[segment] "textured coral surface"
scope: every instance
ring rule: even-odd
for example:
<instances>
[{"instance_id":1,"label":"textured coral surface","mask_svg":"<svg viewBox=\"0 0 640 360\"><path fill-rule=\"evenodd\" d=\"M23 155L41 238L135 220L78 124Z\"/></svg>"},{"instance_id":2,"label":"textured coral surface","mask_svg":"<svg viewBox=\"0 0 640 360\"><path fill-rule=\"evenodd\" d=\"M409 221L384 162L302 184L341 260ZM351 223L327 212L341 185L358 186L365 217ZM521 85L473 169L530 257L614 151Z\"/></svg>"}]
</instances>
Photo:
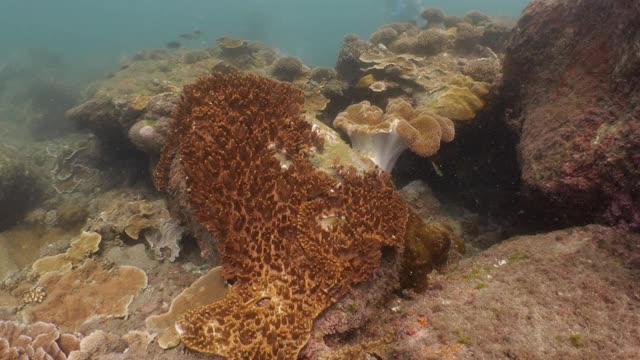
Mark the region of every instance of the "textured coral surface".
<instances>
[{"instance_id":1,"label":"textured coral surface","mask_svg":"<svg viewBox=\"0 0 640 360\"><path fill-rule=\"evenodd\" d=\"M526 8L510 41L505 62L505 84L511 110L510 121L520 136L519 153L523 180L530 188L556 201L561 213L569 209L582 216L601 217L612 223L618 223L640 228L640 188L637 180L640 175L640 58L637 48L640 37L640 3L632 0L615 0L563 1L535 0Z\"/></svg>"},{"instance_id":2,"label":"textured coral surface","mask_svg":"<svg viewBox=\"0 0 640 360\"><path fill-rule=\"evenodd\" d=\"M315 169L309 159L311 151L320 149L322 144L310 125L298 116L303 103L303 94L291 86L255 76L235 73L227 75L217 74L185 87L176 115L176 127L156 170L156 185L175 197L180 189L176 177L183 179L187 198L186 204L200 223L217 238L225 276L236 281L224 300L190 311L177 322L183 342L192 349L236 359L294 359L308 339L313 321L319 313L345 293L351 284L368 280L380 261L382 245L402 246L408 210L393 188L389 176L375 171L360 175L346 168L337 170L337 177Z\"/></svg>"},{"instance_id":3,"label":"textured coral surface","mask_svg":"<svg viewBox=\"0 0 640 360\"><path fill-rule=\"evenodd\" d=\"M69 353L80 348L80 340L74 335L61 332L55 325L42 322L38 322L28 325L7 321L0 321L0 359L5 360L67 360Z\"/></svg>"},{"instance_id":4,"label":"textured coral surface","mask_svg":"<svg viewBox=\"0 0 640 360\"><path fill-rule=\"evenodd\" d=\"M129 305L138 292L147 286L147 277L143 270L130 266L122 266L111 269L107 269L96 261L89 259L81 266L70 272L48 272L39 279L38 285L45 289L47 293L46 299L40 303L28 307L21 313L26 322L43 321L52 321L63 329L76 330L86 322L92 319L104 317L127 317Z\"/></svg>"}]
</instances>

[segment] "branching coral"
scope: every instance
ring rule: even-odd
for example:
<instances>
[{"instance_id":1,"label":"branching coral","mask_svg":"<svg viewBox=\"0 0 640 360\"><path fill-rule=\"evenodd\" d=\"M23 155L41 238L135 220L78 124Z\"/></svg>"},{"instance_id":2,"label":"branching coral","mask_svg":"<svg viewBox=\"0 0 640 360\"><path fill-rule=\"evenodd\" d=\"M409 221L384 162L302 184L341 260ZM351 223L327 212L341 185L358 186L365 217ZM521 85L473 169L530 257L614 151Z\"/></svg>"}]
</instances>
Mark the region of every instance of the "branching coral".
<instances>
[{"instance_id":1,"label":"branching coral","mask_svg":"<svg viewBox=\"0 0 640 360\"><path fill-rule=\"evenodd\" d=\"M401 98L396 98L389 101L385 113L379 108L366 101L351 106L338 115L334 121L334 126L343 130L349 135L354 149L359 151L368 157L382 169L390 172L403 150L410 149L419 156L427 157L433 155L439 150L441 141L449 142L454 139L455 131L453 124L449 119L434 113L428 108L422 107L415 109L406 101Z\"/></svg>"},{"instance_id":2,"label":"branching coral","mask_svg":"<svg viewBox=\"0 0 640 360\"><path fill-rule=\"evenodd\" d=\"M216 74L186 87L176 114L176 128L163 153L155 175L156 187L175 195L182 183L187 191L187 205L199 223L217 238L225 277L237 279L224 300L188 312L176 323L182 340L189 348L234 359L294 359L309 337L313 320L326 308L347 292L350 284L368 280L379 264L382 245L402 246L408 210L394 190L388 174L375 171L359 174L349 168L338 168L335 177L315 168L309 159L312 150L321 148L322 143L310 124L299 117L304 95L292 86L252 75L235 73L226 75Z\"/></svg>"}]
</instances>

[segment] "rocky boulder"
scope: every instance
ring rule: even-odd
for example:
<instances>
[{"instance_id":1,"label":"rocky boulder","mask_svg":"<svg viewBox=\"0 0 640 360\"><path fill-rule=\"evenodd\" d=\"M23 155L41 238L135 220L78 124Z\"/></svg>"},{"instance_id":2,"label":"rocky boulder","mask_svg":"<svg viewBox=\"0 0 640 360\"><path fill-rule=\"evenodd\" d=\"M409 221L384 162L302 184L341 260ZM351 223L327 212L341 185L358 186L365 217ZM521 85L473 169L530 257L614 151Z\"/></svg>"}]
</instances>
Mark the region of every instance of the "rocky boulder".
<instances>
[{"instance_id":1,"label":"rocky boulder","mask_svg":"<svg viewBox=\"0 0 640 360\"><path fill-rule=\"evenodd\" d=\"M640 104L640 3L633 0L534 0L525 9L508 45L504 66L505 92L507 96L507 121L520 137L518 149L522 179L530 194L541 196L545 208L552 209L557 216L584 222L593 220L640 229Z\"/></svg>"},{"instance_id":2,"label":"rocky boulder","mask_svg":"<svg viewBox=\"0 0 640 360\"><path fill-rule=\"evenodd\" d=\"M340 332L344 323L337 323L334 332L325 335L326 348L316 357L303 357L303 359L425 359L633 359L639 353L640 341L637 324L640 320L638 289L638 276L640 269L639 234L596 224L538 235L515 237L465 259L439 274L431 273L429 289L423 294L413 295L406 292L401 295L391 295L385 302L367 303L367 309L374 317L361 321L359 302L342 303L346 312L353 314L345 323L358 328L347 333ZM315 323L318 328L332 318L326 316Z\"/></svg>"}]
</instances>

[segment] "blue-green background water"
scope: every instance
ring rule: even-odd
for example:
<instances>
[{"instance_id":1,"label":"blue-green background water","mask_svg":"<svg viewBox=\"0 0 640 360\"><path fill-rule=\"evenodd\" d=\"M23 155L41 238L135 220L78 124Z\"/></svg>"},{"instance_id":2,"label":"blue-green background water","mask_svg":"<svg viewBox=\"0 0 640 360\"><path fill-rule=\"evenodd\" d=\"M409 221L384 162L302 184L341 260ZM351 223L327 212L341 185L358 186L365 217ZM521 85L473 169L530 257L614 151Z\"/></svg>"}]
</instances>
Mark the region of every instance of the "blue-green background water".
<instances>
[{"instance_id":1,"label":"blue-green background water","mask_svg":"<svg viewBox=\"0 0 640 360\"><path fill-rule=\"evenodd\" d=\"M0 0L0 65L18 57L28 49L44 49L61 56L84 69L99 69L114 63L139 49L163 47L167 41L178 40L178 34L200 29L204 34L200 40L182 41L184 47L202 47L212 45L217 36L230 34L245 38L265 41L272 46L300 57L307 63L317 65L333 65L343 36L348 33L355 33L365 38L380 25L407 16L399 6L412 1L373 0L77 0ZM491 14L517 16L526 4L526 0L437 0L421 2L426 7L439 7L452 15L461 15L473 8Z\"/></svg>"}]
</instances>

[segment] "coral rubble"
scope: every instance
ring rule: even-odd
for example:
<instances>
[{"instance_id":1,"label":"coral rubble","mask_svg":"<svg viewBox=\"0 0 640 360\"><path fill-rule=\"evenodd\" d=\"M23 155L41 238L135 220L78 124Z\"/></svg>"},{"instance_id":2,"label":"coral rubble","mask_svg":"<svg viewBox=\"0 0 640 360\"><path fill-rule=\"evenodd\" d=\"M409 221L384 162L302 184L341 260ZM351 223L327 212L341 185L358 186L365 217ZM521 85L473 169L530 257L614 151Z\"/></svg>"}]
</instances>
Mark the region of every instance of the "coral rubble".
<instances>
[{"instance_id":1,"label":"coral rubble","mask_svg":"<svg viewBox=\"0 0 640 360\"><path fill-rule=\"evenodd\" d=\"M295 358L308 339L314 318L348 291L351 284L367 281L380 262L382 245L402 247L408 210L395 191L387 174L376 171L361 173L349 168L336 168L333 175L315 168L310 160L311 153L323 148L319 136L299 115L304 99L303 94L292 86L251 75L233 73L215 75L185 87L176 115L176 127L163 152L155 174L156 185L179 203L186 205L195 218L217 239L225 277L235 281L224 300L186 312L177 322L182 341L190 348L235 359L246 358Z\"/></svg>"}]
</instances>

